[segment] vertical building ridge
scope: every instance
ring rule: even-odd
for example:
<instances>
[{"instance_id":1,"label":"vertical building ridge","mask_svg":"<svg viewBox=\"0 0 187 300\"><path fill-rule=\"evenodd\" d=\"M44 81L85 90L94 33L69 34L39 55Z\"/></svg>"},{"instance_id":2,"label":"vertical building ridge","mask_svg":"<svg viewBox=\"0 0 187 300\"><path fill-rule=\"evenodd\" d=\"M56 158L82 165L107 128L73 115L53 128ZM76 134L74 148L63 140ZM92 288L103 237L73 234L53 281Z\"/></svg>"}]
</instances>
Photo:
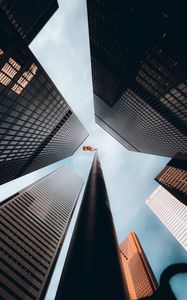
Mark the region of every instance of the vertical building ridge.
<instances>
[{"instance_id":1,"label":"vertical building ridge","mask_svg":"<svg viewBox=\"0 0 187 300\"><path fill-rule=\"evenodd\" d=\"M75 227L62 274L55 299L58 300L62 299L65 300L73 299L90 300L103 299L114 300L124 300L129 299L123 277L120 260L116 235L111 212L106 188L100 163L98 158L98 154L96 153L88 179Z\"/></svg>"}]
</instances>

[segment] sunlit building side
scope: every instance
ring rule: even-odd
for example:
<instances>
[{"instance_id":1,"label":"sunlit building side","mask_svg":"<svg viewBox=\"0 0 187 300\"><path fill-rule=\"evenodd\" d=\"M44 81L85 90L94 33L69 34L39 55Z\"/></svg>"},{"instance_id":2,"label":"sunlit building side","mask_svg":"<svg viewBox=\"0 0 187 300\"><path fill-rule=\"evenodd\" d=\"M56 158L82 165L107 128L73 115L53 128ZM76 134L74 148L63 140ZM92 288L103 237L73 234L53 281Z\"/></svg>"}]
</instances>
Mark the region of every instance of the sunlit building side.
<instances>
[{"instance_id":1,"label":"sunlit building side","mask_svg":"<svg viewBox=\"0 0 187 300\"><path fill-rule=\"evenodd\" d=\"M168 164L162 169L160 173L156 176L155 180L166 189L181 202L187 205L187 154L182 155L178 154L177 156L170 160Z\"/></svg>"},{"instance_id":2,"label":"sunlit building side","mask_svg":"<svg viewBox=\"0 0 187 300\"><path fill-rule=\"evenodd\" d=\"M184 248L187 252L187 206L182 203L179 201L170 193L164 188L161 186L159 186L146 201L146 203L149 207L156 215L160 220L173 235Z\"/></svg>"},{"instance_id":3,"label":"sunlit building side","mask_svg":"<svg viewBox=\"0 0 187 300\"><path fill-rule=\"evenodd\" d=\"M124 274L129 294L130 300L137 300L151 295L158 289L158 284L148 261L140 243L137 236L134 232L129 232L127 238L121 243L120 248L121 257Z\"/></svg>"}]
</instances>

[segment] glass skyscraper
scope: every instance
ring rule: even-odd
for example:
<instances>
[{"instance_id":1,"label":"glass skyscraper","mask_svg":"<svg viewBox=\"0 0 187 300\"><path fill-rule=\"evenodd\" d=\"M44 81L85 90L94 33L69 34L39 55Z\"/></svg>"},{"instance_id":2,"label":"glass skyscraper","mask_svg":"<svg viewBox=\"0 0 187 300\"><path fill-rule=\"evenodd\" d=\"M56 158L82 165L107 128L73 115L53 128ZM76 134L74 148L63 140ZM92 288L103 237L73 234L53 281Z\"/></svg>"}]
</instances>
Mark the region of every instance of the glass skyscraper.
<instances>
[{"instance_id":1,"label":"glass skyscraper","mask_svg":"<svg viewBox=\"0 0 187 300\"><path fill-rule=\"evenodd\" d=\"M0 285L0 298L4 300L26 300L43 299L57 259L77 200L83 184L82 179L68 167L62 167L37 182L14 195L0 204Z\"/></svg>"},{"instance_id":2,"label":"glass skyscraper","mask_svg":"<svg viewBox=\"0 0 187 300\"><path fill-rule=\"evenodd\" d=\"M85 129L68 104L30 50L20 37L10 21L0 9L0 114L0 184L4 183L47 165L72 155L88 135Z\"/></svg>"},{"instance_id":3,"label":"glass skyscraper","mask_svg":"<svg viewBox=\"0 0 187 300\"><path fill-rule=\"evenodd\" d=\"M185 14L185 4L178 5L178 1L172 1L172 5L168 2L159 0L154 2L139 1L87 0L89 30L94 98L95 116L96 122L128 150L172 157L179 152L187 152L187 108L186 104L187 98L187 53L185 31L187 24Z\"/></svg>"},{"instance_id":4,"label":"glass skyscraper","mask_svg":"<svg viewBox=\"0 0 187 300\"><path fill-rule=\"evenodd\" d=\"M55 300L68 300L72 299L91 300L101 299L114 300L129 300L128 294L122 271L120 260L120 255L112 216L106 188L101 166L97 152L96 152L87 182L78 215L75 225L63 270L60 280Z\"/></svg>"}]
</instances>

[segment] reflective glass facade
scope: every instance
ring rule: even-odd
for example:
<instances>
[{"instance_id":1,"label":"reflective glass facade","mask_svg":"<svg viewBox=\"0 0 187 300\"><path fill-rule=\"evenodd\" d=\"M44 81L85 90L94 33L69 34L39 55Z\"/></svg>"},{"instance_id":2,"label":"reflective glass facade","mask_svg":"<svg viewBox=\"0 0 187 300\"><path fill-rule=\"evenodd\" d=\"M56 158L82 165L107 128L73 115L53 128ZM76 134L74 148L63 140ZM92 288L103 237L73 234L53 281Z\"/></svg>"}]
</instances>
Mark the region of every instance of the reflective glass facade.
<instances>
[{"instance_id":1,"label":"reflective glass facade","mask_svg":"<svg viewBox=\"0 0 187 300\"><path fill-rule=\"evenodd\" d=\"M4 201L0 206L0 298L3 300L26 300L43 299L51 276L69 224L74 207L82 187L83 182L81 178L68 167L62 167L31 186L21 191L11 198Z\"/></svg>"},{"instance_id":2,"label":"reflective glass facade","mask_svg":"<svg viewBox=\"0 0 187 300\"><path fill-rule=\"evenodd\" d=\"M0 184L4 183L61 159L72 155L87 136L87 132L65 100L27 46L17 36L10 23L1 15L0 29L1 33L0 38L0 170Z\"/></svg>"},{"instance_id":3,"label":"reflective glass facade","mask_svg":"<svg viewBox=\"0 0 187 300\"><path fill-rule=\"evenodd\" d=\"M90 43L92 69L95 115L97 123L129 150L172 157L178 152L187 152L187 59L187 48L185 36L185 30L187 26L183 4L179 5L177 1L173 1L171 5L160 0L150 3L143 1L107 1L87 0Z\"/></svg>"}]
</instances>

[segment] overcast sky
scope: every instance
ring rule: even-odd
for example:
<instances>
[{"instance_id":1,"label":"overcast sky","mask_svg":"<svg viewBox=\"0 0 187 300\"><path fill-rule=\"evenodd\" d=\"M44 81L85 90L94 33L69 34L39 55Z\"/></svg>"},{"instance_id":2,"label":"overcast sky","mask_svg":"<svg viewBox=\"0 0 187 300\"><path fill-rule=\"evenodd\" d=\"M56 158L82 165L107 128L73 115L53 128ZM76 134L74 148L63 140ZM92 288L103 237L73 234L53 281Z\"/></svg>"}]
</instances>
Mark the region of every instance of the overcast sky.
<instances>
[{"instance_id":1,"label":"overcast sky","mask_svg":"<svg viewBox=\"0 0 187 300\"><path fill-rule=\"evenodd\" d=\"M94 117L91 72L88 33L86 5L85 0L59 0L59 9L40 33L31 45L31 49L34 53L55 84L86 128L90 135L85 144L96 146L99 150L99 154L107 187L118 238L121 243L130 230L136 232L146 253L148 259L158 280L165 267L173 263L180 262L187 262L186 252L146 205L145 201L150 194L156 189L158 185L154 180L154 178L170 159L151 155L129 152L95 123ZM75 153L74 157L48 167L41 171L28 175L12 184L12 188L11 192L27 184L32 182L60 165L65 163L69 164L86 180L87 173L93 153L85 153L80 149ZM175 292L178 300L186 300L187 290L187 275L177 275L171 282L173 289ZM3 186L1 191L2 198L7 196L7 185Z\"/></svg>"}]
</instances>

